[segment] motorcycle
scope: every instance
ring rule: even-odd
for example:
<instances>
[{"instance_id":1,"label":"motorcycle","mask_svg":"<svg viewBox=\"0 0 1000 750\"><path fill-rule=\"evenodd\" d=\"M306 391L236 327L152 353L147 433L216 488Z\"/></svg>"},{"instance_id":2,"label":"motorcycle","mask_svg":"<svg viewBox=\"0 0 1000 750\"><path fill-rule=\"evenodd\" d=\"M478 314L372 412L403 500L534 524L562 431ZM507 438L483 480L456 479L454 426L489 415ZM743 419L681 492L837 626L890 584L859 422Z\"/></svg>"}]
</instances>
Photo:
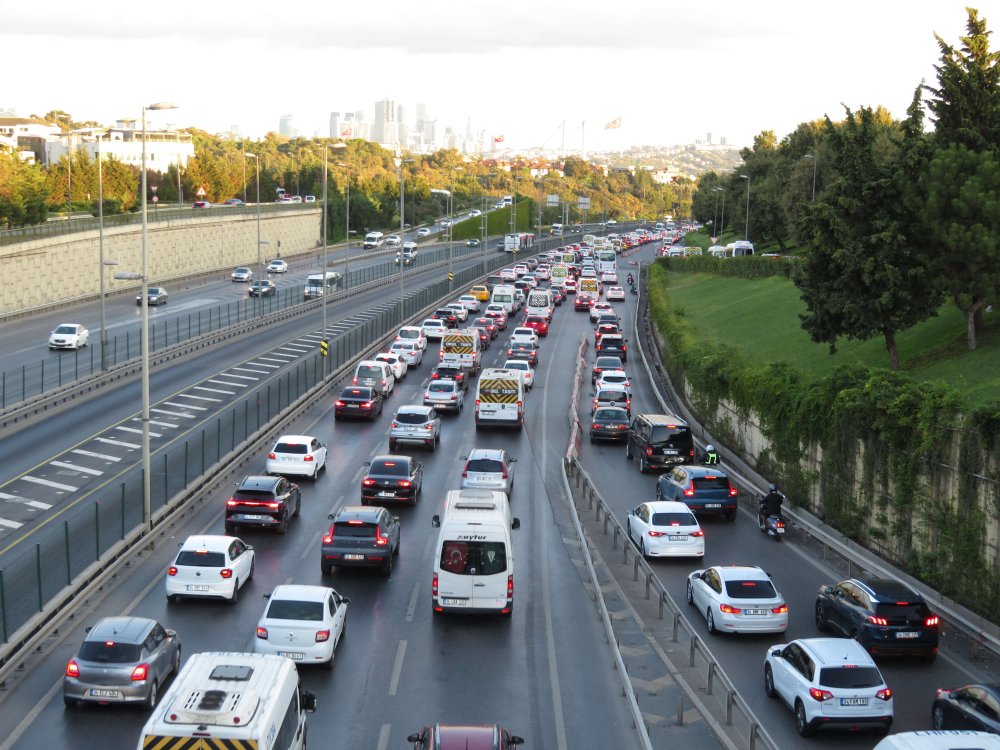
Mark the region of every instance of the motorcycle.
<instances>
[{"instance_id":1,"label":"motorcycle","mask_svg":"<svg viewBox=\"0 0 1000 750\"><path fill-rule=\"evenodd\" d=\"M767 534L780 543L786 530L786 526L785 522L780 514L768 514L765 518L764 511L764 498L758 495L758 522L761 532Z\"/></svg>"},{"instance_id":2,"label":"motorcycle","mask_svg":"<svg viewBox=\"0 0 1000 750\"><path fill-rule=\"evenodd\" d=\"M637 295L637 289L634 283L630 285L631 294L636 295Z\"/></svg>"}]
</instances>

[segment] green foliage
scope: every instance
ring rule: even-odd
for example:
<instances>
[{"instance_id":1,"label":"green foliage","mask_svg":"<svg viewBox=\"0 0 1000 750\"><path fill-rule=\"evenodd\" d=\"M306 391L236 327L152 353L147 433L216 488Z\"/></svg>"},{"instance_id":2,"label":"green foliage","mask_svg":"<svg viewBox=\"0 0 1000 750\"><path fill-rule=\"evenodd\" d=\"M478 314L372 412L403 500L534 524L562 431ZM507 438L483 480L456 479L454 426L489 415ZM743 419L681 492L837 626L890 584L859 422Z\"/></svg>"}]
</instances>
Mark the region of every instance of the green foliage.
<instances>
[{"instance_id":1,"label":"green foliage","mask_svg":"<svg viewBox=\"0 0 1000 750\"><path fill-rule=\"evenodd\" d=\"M699 273L703 272L726 276L754 279L776 276L791 278L798 264L798 260L794 258L766 258L759 256L747 256L731 258L719 258L706 254L678 258L664 257L658 259L657 263L663 265L668 271Z\"/></svg>"},{"instance_id":2,"label":"green foliage","mask_svg":"<svg viewBox=\"0 0 1000 750\"><path fill-rule=\"evenodd\" d=\"M15 154L0 153L0 228L17 227L44 222L48 214L48 208L46 204L47 193L44 173L39 166L24 162Z\"/></svg>"}]
</instances>

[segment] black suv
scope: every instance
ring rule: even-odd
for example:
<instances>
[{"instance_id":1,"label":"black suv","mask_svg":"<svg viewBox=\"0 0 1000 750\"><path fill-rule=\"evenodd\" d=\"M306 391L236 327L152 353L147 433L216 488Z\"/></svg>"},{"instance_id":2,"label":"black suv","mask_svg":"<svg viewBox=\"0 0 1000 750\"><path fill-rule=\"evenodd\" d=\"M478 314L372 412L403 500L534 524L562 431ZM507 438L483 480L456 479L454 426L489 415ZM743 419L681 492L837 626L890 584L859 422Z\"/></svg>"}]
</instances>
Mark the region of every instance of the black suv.
<instances>
[{"instance_id":1,"label":"black suv","mask_svg":"<svg viewBox=\"0 0 1000 750\"><path fill-rule=\"evenodd\" d=\"M623 362L627 362L627 340L620 335L615 335L609 334L601 337L595 347L595 351L598 356L618 356Z\"/></svg>"},{"instance_id":2,"label":"black suv","mask_svg":"<svg viewBox=\"0 0 1000 750\"><path fill-rule=\"evenodd\" d=\"M922 596L902 583L892 579L876 578L855 578L833 585L820 587L815 606L815 624L820 631L832 631L857 640L872 656L891 655L916 655L929 662L937 656L940 627L940 618L930 610Z\"/></svg>"},{"instance_id":3,"label":"black suv","mask_svg":"<svg viewBox=\"0 0 1000 750\"><path fill-rule=\"evenodd\" d=\"M279 535L286 533L288 520L292 517L298 516L301 510L301 496L299 486L282 477L262 476L247 476L237 486L235 493L226 501L225 530L227 535L234 535L237 526L273 527Z\"/></svg>"},{"instance_id":4,"label":"black suv","mask_svg":"<svg viewBox=\"0 0 1000 750\"><path fill-rule=\"evenodd\" d=\"M693 438L688 424L682 418L672 415L644 414L635 416L630 425L626 441L625 456L629 461L636 455L639 460L639 470L644 473L651 468L668 468L678 464L693 463L695 454Z\"/></svg>"},{"instance_id":5,"label":"black suv","mask_svg":"<svg viewBox=\"0 0 1000 750\"><path fill-rule=\"evenodd\" d=\"M381 507L347 506L327 517L333 522L322 539L321 556L321 570L323 574L330 574L335 566L378 566L385 577L392 572L393 557L399 553L400 539L400 519Z\"/></svg>"}]
</instances>

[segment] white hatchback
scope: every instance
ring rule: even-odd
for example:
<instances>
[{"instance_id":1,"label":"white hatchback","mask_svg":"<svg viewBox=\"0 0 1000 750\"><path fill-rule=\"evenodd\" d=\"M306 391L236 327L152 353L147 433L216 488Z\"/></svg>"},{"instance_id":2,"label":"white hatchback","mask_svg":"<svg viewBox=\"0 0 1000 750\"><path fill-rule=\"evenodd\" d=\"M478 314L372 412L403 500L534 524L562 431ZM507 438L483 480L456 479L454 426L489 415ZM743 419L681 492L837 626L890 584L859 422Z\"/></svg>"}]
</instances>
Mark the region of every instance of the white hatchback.
<instances>
[{"instance_id":1,"label":"white hatchback","mask_svg":"<svg viewBox=\"0 0 1000 750\"><path fill-rule=\"evenodd\" d=\"M390 352L397 354L403 358L407 363L408 367L415 368L421 364L424 350L416 340L396 340L390 347Z\"/></svg>"},{"instance_id":2,"label":"white hatchback","mask_svg":"<svg viewBox=\"0 0 1000 750\"><path fill-rule=\"evenodd\" d=\"M400 328L395 341L415 341L421 350L426 350L427 346L427 339L421 326L405 326Z\"/></svg>"},{"instance_id":3,"label":"white hatchback","mask_svg":"<svg viewBox=\"0 0 1000 750\"><path fill-rule=\"evenodd\" d=\"M438 340L442 339L444 334L448 330L444 321L437 319L425 319L422 324L422 330L426 339Z\"/></svg>"},{"instance_id":4,"label":"white hatchback","mask_svg":"<svg viewBox=\"0 0 1000 750\"><path fill-rule=\"evenodd\" d=\"M350 600L330 587L286 584L277 586L270 595L268 603L257 625L254 652L260 654L273 654L290 659L298 664L318 664L328 669L332 669L336 649L345 629L347 606Z\"/></svg>"},{"instance_id":5,"label":"white hatchback","mask_svg":"<svg viewBox=\"0 0 1000 750\"><path fill-rule=\"evenodd\" d=\"M629 512L626 525L628 538L637 546L644 557L703 557L705 550L704 532L695 516L684 503L676 501L654 501L641 504Z\"/></svg>"},{"instance_id":6,"label":"white hatchback","mask_svg":"<svg viewBox=\"0 0 1000 750\"><path fill-rule=\"evenodd\" d=\"M327 447L315 437L304 435L284 435L279 438L268 455L264 472L270 475L291 476L307 476L315 481L320 471L325 470L327 458Z\"/></svg>"},{"instance_id":7,"label":"white hatchback","mask_svg":"<svg viewBox=\"0 0 1000 750\"><path fill-rule=\"evenodd\" d=\"M537 346L541 346L537 332L532 328L521 326L514 329L510 337L510 343L533 343Z\"/></svg>"},{"instance_id":8,"label":"white hatchback","mask_svg":"<svg viewBox=\"0 0 1000 750\"><path fill-rule=\"evenodd\" d=\"M202 597L226 599L232 605L237 602L240 588L253 578L255 557L254 548L236 537L217 535L200 535L189 537L183 542L173 562L168 568L165 583L167 601L171 602L183 597Z\"/></svg>"},{"instance_id":9,"label":"white hatchback","mask_svg":"<svg viewBox=\"0 0 1000 750\"><path fill-rule=\"evenodd\" d=\"M623 288L619 286L610 286L605 294L606 299L608 300L625 301L625 292Z\"/></svg>"},{"instance_id":10,"label":"white hatchback","mask_svg":"<svg viewBox=\"0 0 1000 750\"><path fill-rule=\"evenodd\" d=\"M768 574L757 566L722 565L692 572L688 577L686 591L686 601L704 615L709 633L714 635L719 632L742 633L784 633L788 626L788 607Z\"/></svg>"},{"instance_id":11,"label":"white hatchback","mask_svg":"<svg viewBox=\"0 0 1000 750\"><path fill-rule=\"evenodd\" d=\"M404 357L398 352L390 352L377 353L374 357L375 360L384 362L389 365L392 370L394 378L398 381L404 378L408 373L408 363Z\"/></svg>"},{"instance_id":12,"label":"white hatchback","mask_svg":"<svg viewBox=\"0 0 1000 750\"><path fill-rule=\"evenodd\" d=\"M481 308L480 300L470 294L468 295L462 295L457 301L468 309L470 312L479 312Z\"/></svg>"}]
</instances>

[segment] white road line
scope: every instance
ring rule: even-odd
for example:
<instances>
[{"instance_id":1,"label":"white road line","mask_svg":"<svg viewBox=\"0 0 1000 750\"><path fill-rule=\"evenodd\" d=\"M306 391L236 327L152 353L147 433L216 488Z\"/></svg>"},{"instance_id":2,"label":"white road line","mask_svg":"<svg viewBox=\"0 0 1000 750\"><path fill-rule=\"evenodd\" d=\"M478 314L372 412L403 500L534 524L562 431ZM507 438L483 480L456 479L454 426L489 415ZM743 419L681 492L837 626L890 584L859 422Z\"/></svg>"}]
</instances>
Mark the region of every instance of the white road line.
<instances>
[{"instance_id":1,"label":"white road line","mask_svg":"<svg viewBox=\"0 0 1000 750\"><path fill-rule=\"evenodd\" d=\"M290 359L294 359L291 357L275 357L259 357L259 360L266 362L278 362L282 364L287 364ZM268 365L260 365L263 366L270 366Z\"/></svg>"},{"instance_id":2,"label":"white road line","mask_svg":"<svg viewBox=\"0 0 1000 750\"><path fill-rule=\"evenodd\" d=\"M315 550L319 547L319 543L322 536L325 531L322 529L315 533L308 544L304 548L303 552L300 556L300 559L304 560L309 556L315 554Z\"/></svg>"},{"instance_id":3,"label":"white road line","mask_svg":"<svg viewBox=\"0 0 1000 750\"><path fill-rule=\"evenodd\" d=\"M235 392L231 391L200 386L194 386L194 389L204 391L223 394L230 395L235 395Z\"/></svg>"},{"instance_id":4,"label":"white road line","mask_svg":"<svg viewBox=\"0 0 1000 750\"><path fill-rule=\"evenodd\" d=\"M246 380L254 382L257 382L261 379L256 377L236 374L235 373L227 372L224 377L230 378L234 378L242 380Z\"/></svg>"},{"instance_id":5,"label":"white road line","mask_svg":"<svg viewBox=\"0 0 1000 750\"><path fill-rule=\"evenodd\" d=\"M16 529L20 528L24 524L18 522L12 521L6 519L0 518L0 526L7 527L7 528Z\"/></svg>"},{"instance_id":6,"label":"white road line","mask_svg":"<svg viewBox=\"0 0 1000 750\"><path fill-rule=\"evenodd\" d=\"M150 425L154 425L160 427L175 429L179 426L172 423L154 420L151 419L149 423ZM134 421L139 421L138 419Z\"/></svg>"},{"instance_id":7,"label":"white road line","mask_svg":"<svg viewBox=\"0 0 1000 750\"><path fill-rule=\"evenodd\" d=\"M394 696L396 695L407 644L407 640L401 640L399 643L388 692L389 696Z\"/></svg>"},{"instance_id":8,"label":"white road line","mask_svg":"<svg viewBox=\"0 0 1000 750\"><path fill-rule=\"evenodd\" d=\"M189 398L204 401L208 401L212 402L221 403L222 399L213 398L190 394L185 393L177 394L178 398L179 397Z\"/></svg>"},{"instance_id":9,"label":"white road line","mask_svg":"<svg viewBox=\"0 0 1000 750\"><path fill-rule=\"evenodd\" d=\"M376 748L376 750L387 750L389 741L389 737L391 729L391 724L382 724L380 730Z\"/></svg>"},{"instance_id":10,"label":"white road line","mask_svg":"<svg viewBox=\"0 0 1000 750\"><path fill-rule=\"evenodd\" d=\"M164 405L171 406L185 409L203 411L208 411L207 407L204 407L192 405L166 401L161 403Z\"/></svg>"},{"instance_id":11,"label":"white road line","mask_svg":"<svg viewBox=\"0 0 1000 750\"><path fill-rule=\"evenodd\" d=\"M292 358L298 358L301 354L302 350L297 350L290 347L286 345L281 347L272 354L279 356L287 356L281 353L289 351L293 352L293 353L286 355Z\"/></svg>"},{"instance_id":12,"label":"white road line","mask_svg":"<svg viewBox=\"0 0 1000 750\"><path fill-rule=\"evenodd\" d=\"M33 500L23 500L22 504L41 510L47 510L53 507L51 504L39 501Z\"/></svg>"},{"instance_id":13,"label":"white road line","mask_svg":"<svg viewBox=\"0 0 1000 750\"><path fill-rule=\"evenodd\" d=\"M23 476L21 479L29 482L39 484L61 490L68 491L77 491L79 488L75 486L59 483L44 479L30 476Z\"/></svg>"},{"instance_id":14,"label":"white road line","mask_svg":"<svg viewBox=\"0 0 1000 750\"><path fill-rule=\"evenodd\" d=\"M357 484L361 478L362 473L365 467L360 467L356 472L352 479L352 484Z\"/></svg>"},{"instance_id":15,"label":"white road line","mask_svg":"<svg viewBox=\"0 0 1000 750\"><path fill-rule=\"evenodd\" d=\"M155 413L160 414L182 418L193 419L195 415L179 412L172 411L164 409L156 408L151 408L151 412Z\"/></svg>"},{"instance_id":16,"label":"white road line","mask_svg":"<svg viewBox=\"0 0 1000 750\"><path fill-rule=\"evenodd\" d=\"M298 345L300 346L292 345L287 345L283 348L294 351L303 352L307 352L311 351L316 347L312 346Z\"/></svg>"},{"instance_id":17,"label":"white road line","mask_svg":"<svg viewBox=\"0 0 1000 750\"><path fill-rule=\"evenodd\" d=\"M244 388L248 387L247 384L214 379L210 379L204 382L209 382L214 384L227 386L230 387L237 387Z\"/></svg>"},{"instance_id":18,"label":"white road line","mask_svg":"<svg viewBox=\"0 0 1000 750\"><path fill-rule=\"evenodd\" d=\"M256 366L268 368L272 370L281 368L277 365L273 365L257 362L253 362ZM270 374L272 373L267 373Z\"/></svg>"},{"instance_id":19,"label":"white road line","mask_svg":"<svg viewBox=\"0 0 1000 750\"><path fill-rule=\"evenodd\" d=\"M120 457L113 456L81 449L74 449L70 452L109 461L116 462L121 461Z\"/></svg>"},{"instance_id":20,"label":"white road line","mask_svg":"<svg viewBox=\"0 0 1000 750\"><path fill-rule=\"evenodd\" d=\"M246 367L233 367L232 370L240 372L247 372L264 375L269 375L270 373L264 370L258 370Z\"/></svg>"},{"instance_id":21,"label":"white road line","mask_svg":"<svg viewBox=\"0 0 1000 750\"><path fill-rule=\"evenodd\" d=\"M143 445L139 444L134 444L108 438L103 437L99 437L94 439L97 441L120 446L125 447L132 449L141 449Z\"/></svg>"},{"instance_id":22,"label":"white road line","mask_svg":"<svg viewBox=\"0 0 1000 750\"><path fill-rule=\"evenodd\" d=\"M420 589L420 580L415 582L407 610L405 620L407 622L411 622L413 619L415 611L417 605L417 601Z\"/></svg>"},{"instance_id":23,"label":"white road line","mask_svg":"<svg viewBox=\"0 0 1000 750\"><path fill-rule=\"evenodd\" d=\"M115 429L127 432L141 435L144 432L140 429L127 427L118 425ZM156 433L150 432L150 437L159 437L163 435L160 433ZM141 447L140 445L135 447Z\"/></svg>"},{"instance_id":24,"label":"white road line","mask_svg":"<svg viewBox=\"0 0 1000 750\"><path fill-rule=\"evenodd\" d=\"M94 476L99 476L103 475L103 471L84 467L67 462L59 461L51 461L49 465L80 472Z\"/></svg>"}]
</instances>

